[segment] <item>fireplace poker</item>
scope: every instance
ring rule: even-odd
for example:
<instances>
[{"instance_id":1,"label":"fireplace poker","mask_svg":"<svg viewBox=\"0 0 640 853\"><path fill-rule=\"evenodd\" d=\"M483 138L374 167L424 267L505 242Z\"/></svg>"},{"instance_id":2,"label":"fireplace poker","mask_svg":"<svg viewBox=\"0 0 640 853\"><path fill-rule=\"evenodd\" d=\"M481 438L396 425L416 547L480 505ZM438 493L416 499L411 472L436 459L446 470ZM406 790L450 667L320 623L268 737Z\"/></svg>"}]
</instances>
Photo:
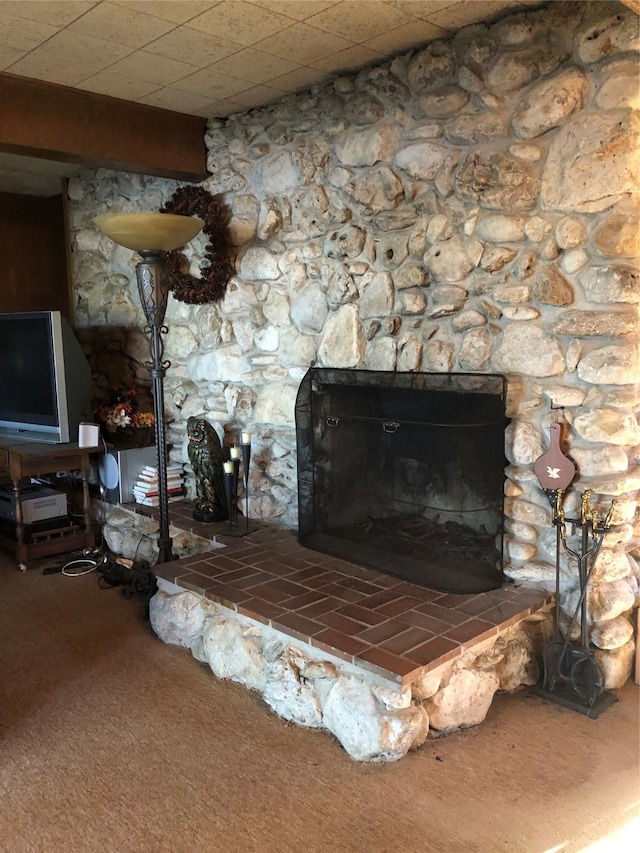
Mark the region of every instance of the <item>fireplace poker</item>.
<instances>
[{"instance_id":1,"label":"fireplace poker","mask_svg":"<svg viewBox=\"0 0 640 853\"><path fill-rule=\"evenodd\" d=\"M582 527L582 545L580 555L568 546L564 536L563 545L566 551L578 560L580 588L580 595L563 642L554 677L549 686L549 691L553 693L557 680L569 685L573 692L578 694L585 703L584 709L589 715L597 699L602 696L602 706L595 715L615 701L615 697L604 689L604 674L594 659L589 647L587 619L586 596L588 587L606 531L609 529L616 501L613 501L609 511L601 527L594 528L594 517L590 508L590 489L582 495L581 508L581 519L586 520ZM580 647L570 647L572 633L580 614ZM594 544L588 548L588 527L591 527ZM569 666L564 665L568 657ZM586 569L589 559L591 565Z\"/></svg>"}]
</instances>

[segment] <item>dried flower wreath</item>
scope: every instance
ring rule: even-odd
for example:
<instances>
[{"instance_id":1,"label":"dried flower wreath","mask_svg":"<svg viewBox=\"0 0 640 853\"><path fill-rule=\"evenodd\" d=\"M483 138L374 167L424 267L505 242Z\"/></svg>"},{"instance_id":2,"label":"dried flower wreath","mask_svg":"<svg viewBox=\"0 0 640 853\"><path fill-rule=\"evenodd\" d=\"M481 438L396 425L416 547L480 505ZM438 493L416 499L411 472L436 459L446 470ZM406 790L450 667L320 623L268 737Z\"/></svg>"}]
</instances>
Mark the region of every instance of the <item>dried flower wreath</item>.
<instances>
[{"instance_id":1,"label":"dried flower wreath","mask_svg":"<svg viewBox=\"0 0 640 853\"><path fill-rule=\"evenodd\" d=\"M166 259L170 272L170 287L176 299L191 304L202 304L216 301L223 296L226 286L233 273L233 267L229 253L229 237L228 233L229 211L220 197L211 195L207 190L198 186L185 186L177 189L169 200L161 208L159 212L198 217L204 221L203 233L209 238L205 253L205 257L209 263L202 270L201 278L196 278L183 270L189 266L182 251L176 250L167 253Z\"/></svg>"}]
</instances>

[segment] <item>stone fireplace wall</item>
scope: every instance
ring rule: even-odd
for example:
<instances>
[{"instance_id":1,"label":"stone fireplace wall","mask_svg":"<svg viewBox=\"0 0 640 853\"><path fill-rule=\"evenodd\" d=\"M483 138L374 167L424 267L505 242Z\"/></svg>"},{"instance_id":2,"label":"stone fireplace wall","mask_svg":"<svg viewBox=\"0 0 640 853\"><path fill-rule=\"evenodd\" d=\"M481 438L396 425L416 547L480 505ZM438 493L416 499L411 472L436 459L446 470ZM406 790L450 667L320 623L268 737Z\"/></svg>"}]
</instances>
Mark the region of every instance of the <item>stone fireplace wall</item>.
<instances>
[{"instance_id":1,"label":"stone fireplace wall","mask_svg":"<svg viewBox=\"0 0 640 853\"><path fill-rule=\"evenodd\" d=\"M554 587L555 537L549 505L535 478L532 463L546 449L549 423L558 419L565 424L565 447L581 472L567 500L567 515L575 514L582 490L590 488L601 513L616 499L612 532L606 535L589 596L590 633L604 667L628 675L633 655L631 611L638 597L638 524L640 361L638 350L638 16L617 2L556 2L542 9L463 29L457 35L271 105L210 123L206 138L211 176L203 185L229 205L236 272L221 303L194 306L171 299L168 316L166 397L174 455L184 460L186 418L202 413L231 443L240 428L253 431L250 513L296 527L294 400L300 380L310 365L379 370L504 373L508 384L505 570L516 581ZM117 327L121 349L134 360L140 357L139 327L144 324L135 289L133 252L117 247L96 232L91 218L99 213L158 209L177 186L162 179L101 171L72 179L69 186L77 319L79 327ZM562 605L572 613L579 592L576 561L562 555ZM188 253L197 271L205 247L196 240ZM96 364L112 358L96 352ZM131 327L131 344L121 328Z\"/></svg>"}]
</instances>

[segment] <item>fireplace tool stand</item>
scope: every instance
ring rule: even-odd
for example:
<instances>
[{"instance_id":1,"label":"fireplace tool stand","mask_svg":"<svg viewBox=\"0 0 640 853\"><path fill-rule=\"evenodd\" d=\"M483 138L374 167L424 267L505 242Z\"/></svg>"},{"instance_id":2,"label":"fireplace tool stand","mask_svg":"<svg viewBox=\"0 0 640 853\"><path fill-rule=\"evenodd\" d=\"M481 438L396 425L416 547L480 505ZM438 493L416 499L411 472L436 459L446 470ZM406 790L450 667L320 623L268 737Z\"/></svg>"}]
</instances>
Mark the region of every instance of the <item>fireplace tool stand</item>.
<instances>
[{"instance_id":1,"label":"fireplace tool stand","mask_svg":"<svg viewBox=\"0 0 640 853\"><path fill-rule=\"evenodd\" d=\"M589 642L587 612L587 590L605 533L610 527L616 500L613 501L606 517L602 521L591 506L591 490L585 490L581 497L580 519L566 518L564 512L564 495L575 474L575 466L559 449L560 424L552 424L550 450L536 461L535 471L553 509L552 521L556 529L556 576L553 638L543 649L543 675L541 684L533 688L533 692L549 700L584 714L593 719L617 700L617 696L605 688L604 674L595 660ZM562 640L560 628L560 560L561 547L577 561L580 593L573 615ZM567 544L566 523L581 527L581 545L579 553ZM571 639L578 620L580 624L580 641L576 644Z\"/></svg>"}]
</instances>

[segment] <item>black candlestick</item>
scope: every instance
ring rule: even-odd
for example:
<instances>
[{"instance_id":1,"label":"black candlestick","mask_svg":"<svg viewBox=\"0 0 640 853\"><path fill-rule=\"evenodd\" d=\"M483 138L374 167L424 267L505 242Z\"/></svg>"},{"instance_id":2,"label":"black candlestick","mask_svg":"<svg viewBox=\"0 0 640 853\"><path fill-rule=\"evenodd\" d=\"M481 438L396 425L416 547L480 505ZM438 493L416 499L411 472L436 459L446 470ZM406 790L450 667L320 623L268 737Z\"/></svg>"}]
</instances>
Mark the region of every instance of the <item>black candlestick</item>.
<instances>
[{"instance_id":1,"label":"black candlestick","mask_svg":"<svg viewBox=\"0 0 640 853\"><path fill-rule=\"evenodd\" d=\"M247 432L241 432L241 446L243 465L243 479L245 490L245 525L247 531L249 528L249 507L248 492L249 468L251 453L251 433Z\"/></svg>"},{"instance_id":2,"label":"black candlestick","mask_svg":"<svg viewBox=\"0 0 640 853\"><path fill-rule=\"evenodd\" d=\"M227 502L229 523L229 528L230 534L233 530L233 520L232 497L233 480L234 472L234 467L232 462L223 462L224 474L224 481L226 498Z\"/></svg>"},{"instance_id":3,"label":"black candlestick","mask_svg":"<svg viewBox=\"0 0 640 853\"><path fill-rule=\"evenodd\" d=\"M238 494L239 472L241 450L235 445L231 450L231 460L233 463L233 485L232 489L233 493L234 507L235 519L236 525L238 520L238 504L237 500Z\"/></svg>"}]
</instances>

